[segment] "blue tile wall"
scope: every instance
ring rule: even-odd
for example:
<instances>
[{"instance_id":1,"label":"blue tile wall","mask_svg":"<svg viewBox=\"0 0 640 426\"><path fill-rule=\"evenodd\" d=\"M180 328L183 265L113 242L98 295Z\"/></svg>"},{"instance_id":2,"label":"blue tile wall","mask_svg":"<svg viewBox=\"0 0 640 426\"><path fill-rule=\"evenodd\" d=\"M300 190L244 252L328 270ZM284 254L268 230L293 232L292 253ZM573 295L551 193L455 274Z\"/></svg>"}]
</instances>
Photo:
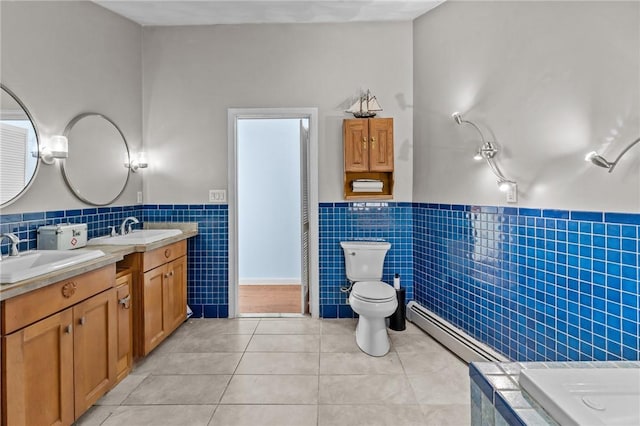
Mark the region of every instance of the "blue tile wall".
<instances>
[{"instance_id":1,"label":"blue tile wall","mask_svg":"<svg viewBox=\"0 0 640 426\"><path fill-rule=\"evenodd\" d=\"M131 216L141 217L142 205L132 206L102 207L96 208L35 212L0 215L0 233L13 232L22 240L19 246L20 251L36 249L37 243L37 227L65 223L88 223L88 239L109 234L109 226L119 226L124 218ZM2 254L7 255L9 248L9 242L5 239L0 247Z\"/></svg>"},{"instance_id":2,"label":"blue tile wall","mask_svg":"<svg viewBox=\"0 0 640 426\"><path fill-rule=\"evenodd\" d=\"M37 230L39 226L63 223L88 223L88 238L109 234L109 226L118 226L126 216L135 216L143 221L158 222L197 222L199 226L199 235L188 240L188 302L196 317L228 317L228 209L226 205L138 205L130 206L107 207L0 215L0 232L14 232L22 241L19 247L21 251L35 249L37 242ZM9 245L6 241L1 245L2 254L8 254Z\"/></svg>"},{"instance_id":3,"label":"blue tile wall","mask_svg":"<svg viewBox=\"0 0 640 426\"><path fill-rule=\"evenodd\" d=\"M415 203L414 208L414 297L419 303L513 360L525 361L604 360L640 360L639 344L640 340L638 270L640 255L638 244L640 215L629 214L446 205Z\"/></svg>"},{"instance_id":4,"label":"blue tile wall","mask_svg":"<svg viewBox=\"0 0 640 426\"><path fill-rule=\"evenodd\" d=\"M640 214L592 212L482 206L379 202L375 203L323 203L319 205L320 231L320 315L326 318L354 316L340 287L346 285L343 254L338 242L357 239L390 241L392 247L385 260L383 280L390 283L397 272L407 290L407 301L413 299L513 360L536 361L640 359L639 269L640 261ZM59 223L89 223L89 238L107 234L108 226L117 225L127 216L136 216L145 221L198 222L200 235L189 240L188 297L195 316L228 317L228 210L226 205L147 205L93 208L0 215L0 232L15 232L21 239L20 250L36 248L36 227ZM5 255L9 246L5 242L0 248Z\"/></svg>"},{"instance_id":5,"label":"blue tile wall","mask_svg":"<svg viewBox=\"0 0 640 426\"><path fill-rule=\"evenodd\" d=\"M194 313L194 317L223 318L228 317L228 209L227 205L144 205L142 215L142 220L152 222L198 222L199 235L188 240L188 303Z\"/></svg>"},{"instance_id":6,"label":"blue tile wall","mask_svg":"<svg viewBox=\"0 0 640 426\"><path fill-rule=\"evenodd\" d=\"M347 286L343 252L339 241L358 240L382 240L390 242L392 246L385 259L383 281L392 284L394 273L400 274L402 286L407 289L407 300L413 299L413 216L411 203L370 202L366 203L320 203L319 209L320 295L320 315L325 318L350 318L355 315L346 301L347 294L340 291L340 286Z\"/></svg>"}]
</instances>

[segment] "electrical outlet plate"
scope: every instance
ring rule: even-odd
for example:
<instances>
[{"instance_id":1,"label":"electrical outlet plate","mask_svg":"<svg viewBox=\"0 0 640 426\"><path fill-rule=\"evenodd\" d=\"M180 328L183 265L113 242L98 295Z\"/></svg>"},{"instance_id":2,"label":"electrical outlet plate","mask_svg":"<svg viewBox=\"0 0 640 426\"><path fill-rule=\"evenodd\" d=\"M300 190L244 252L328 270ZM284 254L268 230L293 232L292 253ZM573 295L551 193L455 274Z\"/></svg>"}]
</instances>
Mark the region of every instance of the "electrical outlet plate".
<instances>
[{"instance_id":1,"label":"electrical outlet plate","mask_svg":"<svg viewBox=\"0 0 640 426\"><path fill-rule=\"evenodd\" d=\"M226 202L226 190L209 190L209 202L218 203L222 203Z\"/></svg>"},{"instance_id":2,"label":"electrical outlet plate","mask_svg":"<svg viewBox=\"0 0 640 426\"><path fill-rule=\"evenodd\" d=\"M137 203L142 203L143 201L143 193L142 191L138 191L137 194Z\"/></svg>"},{"instance_id":3,"label":"electrical outlet plate","mask_svg":"<svg viewBox=\"0 0 640 426\"><path fill-rule=\"evenodd\" d=\"M509 187L506 193L506 201L509 203L517 203L517 184L513 184L509 185Z\"/></svg>"}]
</instances>

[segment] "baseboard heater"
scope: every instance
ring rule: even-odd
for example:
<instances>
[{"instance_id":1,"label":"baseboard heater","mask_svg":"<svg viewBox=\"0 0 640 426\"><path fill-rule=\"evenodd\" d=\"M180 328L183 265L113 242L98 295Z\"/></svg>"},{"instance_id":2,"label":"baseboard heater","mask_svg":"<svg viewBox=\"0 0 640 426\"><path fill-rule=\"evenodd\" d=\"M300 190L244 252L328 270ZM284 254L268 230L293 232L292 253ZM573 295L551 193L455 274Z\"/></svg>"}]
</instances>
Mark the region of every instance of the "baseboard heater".
<instances>
[{"instance_id":1,"label":"baseboard heater","mask_svg":"<svg viewBox=\"0 0 640 426\"><path fill-rule=\"evenodd\" d=\"M459 357L468 363L475 361L492 361L505 362L509 360L488 346L478 341L450 323L432 312L423 307L415 301L411 301L407 306L407 319L429 334Z\"/></svg>"}]
</instances>

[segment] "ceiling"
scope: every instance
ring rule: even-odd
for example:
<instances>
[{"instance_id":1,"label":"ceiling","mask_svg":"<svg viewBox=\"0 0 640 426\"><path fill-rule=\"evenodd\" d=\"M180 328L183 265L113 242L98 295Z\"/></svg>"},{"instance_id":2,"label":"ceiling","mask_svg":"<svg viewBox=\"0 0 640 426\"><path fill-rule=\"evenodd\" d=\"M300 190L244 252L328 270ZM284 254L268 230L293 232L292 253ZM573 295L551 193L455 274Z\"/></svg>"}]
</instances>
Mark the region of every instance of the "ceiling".
<instances>
[{"instance_id":1,"label":"ceiling","mask_svg":"<svg viewBox=\"0 0 640 426\"><path fill-rule=\"evenodd\" d=\"M146 26L201 25L259 23L326 23L380 21L405 21L412 20L439 5L446 0L288 0L282 1L260 0L99 0L92 0L97 4L137 23Z\"/></svg>"}]
</instances>

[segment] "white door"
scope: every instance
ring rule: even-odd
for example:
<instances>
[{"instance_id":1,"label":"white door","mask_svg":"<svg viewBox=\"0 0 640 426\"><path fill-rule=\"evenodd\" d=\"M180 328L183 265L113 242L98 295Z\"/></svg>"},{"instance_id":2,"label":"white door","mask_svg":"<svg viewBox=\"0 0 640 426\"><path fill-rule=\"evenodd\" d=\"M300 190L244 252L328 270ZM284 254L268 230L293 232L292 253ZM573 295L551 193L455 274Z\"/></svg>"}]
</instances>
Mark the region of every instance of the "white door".
<instances>
[{"instance_id":1,"label":"white door","mask_svg":"<svg viewBox=\"0 0 640 426\"><path fill-rule=\"evenodd\" d=\"M308 120L300 119L300 150L301 154L300 167L301 189L301 262L301 313L305 314L309 312L309 232L308 185L308 160L309 137Z\"/></svg>"}]
</instances>

